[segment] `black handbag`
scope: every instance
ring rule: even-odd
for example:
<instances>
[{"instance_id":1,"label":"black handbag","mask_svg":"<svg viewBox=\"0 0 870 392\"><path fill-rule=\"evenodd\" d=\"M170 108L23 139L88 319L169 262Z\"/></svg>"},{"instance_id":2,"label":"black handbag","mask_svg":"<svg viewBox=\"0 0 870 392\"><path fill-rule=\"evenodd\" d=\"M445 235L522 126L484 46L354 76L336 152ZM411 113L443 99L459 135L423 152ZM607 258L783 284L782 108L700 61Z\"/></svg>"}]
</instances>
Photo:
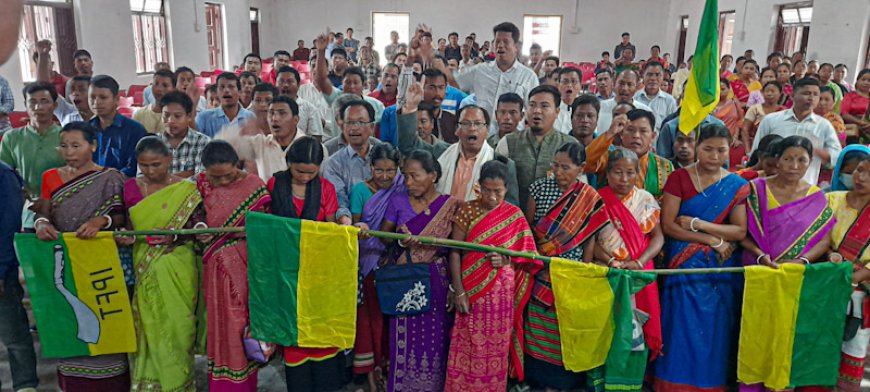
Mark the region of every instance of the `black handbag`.
<instances>
[{"instance_id":1,"label":"black handbag","mask_svg":"<svg viewBox=\"0 0 870 392\"><path fill-rule=\"evenodd\" d=\"M382 314L393 316L410 316L424 313L429 310L431 293L431 279L428 264L420 263L412 263L410 253L407 249L403 252L407 263L397 264L395 255L397 247L392 247L386 252L386 256L381 260L381 267L374 272L375 286Z\"/></svg>"}]
</instances>

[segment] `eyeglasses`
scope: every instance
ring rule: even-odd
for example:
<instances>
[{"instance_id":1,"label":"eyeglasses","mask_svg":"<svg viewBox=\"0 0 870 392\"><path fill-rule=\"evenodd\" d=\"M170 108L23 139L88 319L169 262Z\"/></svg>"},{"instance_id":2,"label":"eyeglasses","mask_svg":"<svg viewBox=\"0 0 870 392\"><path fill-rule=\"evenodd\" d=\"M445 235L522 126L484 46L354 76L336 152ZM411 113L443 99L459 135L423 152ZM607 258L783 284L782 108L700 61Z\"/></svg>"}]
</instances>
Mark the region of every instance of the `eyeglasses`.
<instances>
[{"instance_id":1,"label":"eyeglasses","mask_svg":"<svg viewBox=\"0 0 870 392\"><path fill-rule=\"evenodd\" d=\"M373 122L352 121L347 121L343 123L352 128L357 128L367 126L373 124Z\"/></svg>"},{"instance_id":2,"label":"eyeglasses","mask_svg":"<svg viewBox=\"0 0 870 392\"><path fill-rule=\"evenodd\" d=\"M479 129L484 128L488 124L484 122L459 122L458 124L460 128L465 129Z\"/></svg>"}]
</instances>

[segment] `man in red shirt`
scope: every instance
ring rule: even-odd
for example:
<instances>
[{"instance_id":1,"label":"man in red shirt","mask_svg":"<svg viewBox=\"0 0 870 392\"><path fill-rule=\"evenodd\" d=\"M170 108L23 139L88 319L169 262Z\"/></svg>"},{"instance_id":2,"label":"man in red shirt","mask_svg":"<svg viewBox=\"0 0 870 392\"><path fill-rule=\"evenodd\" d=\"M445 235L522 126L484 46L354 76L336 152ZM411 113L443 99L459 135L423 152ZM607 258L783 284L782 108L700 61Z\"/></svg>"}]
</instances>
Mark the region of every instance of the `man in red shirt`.
<instances>
[{"instance_id":1,"label":"man in red shirt","mask_svg":"<svg viewBox=\"0 0 870 392\"><path fill-rule=\"evenodd\" d=\"M369 94L370 97L374 98L383 103L385 107L388 107L396 104L397 100L397 95L398 79L400 71L398 65L389 62L384 68L382 72L381 83L381 88Z\"/></svg>"},{"instance_id":2,"label":"man in red shirt","mask_svg":"<svg viewBox=\"0 0 870 392\"><path fill-rule=\"evenodd\" d=\"M273 66L270 72L268 80L263 80L263 82L268 83L275 85L277 79L276 74L277 70L278 70L285 66L290 66L291 62L291 56L289 52L285 50L277 50L273 55ZM304 42L300 40L300 44Z\"/></svg>"},{"instance_id":3,"label":"man in red shirt","mask_svg":"<svg viewBox=\"0 0 870 392\"><path fill-rule=\"evenodd\" d=\"M292 57L293 61L308 61L310 56L310 49L305 47L304 40L298 40L297 47L294 51ZM275 69L279 69L276 66Z\"/></svg>"}]
</instances>

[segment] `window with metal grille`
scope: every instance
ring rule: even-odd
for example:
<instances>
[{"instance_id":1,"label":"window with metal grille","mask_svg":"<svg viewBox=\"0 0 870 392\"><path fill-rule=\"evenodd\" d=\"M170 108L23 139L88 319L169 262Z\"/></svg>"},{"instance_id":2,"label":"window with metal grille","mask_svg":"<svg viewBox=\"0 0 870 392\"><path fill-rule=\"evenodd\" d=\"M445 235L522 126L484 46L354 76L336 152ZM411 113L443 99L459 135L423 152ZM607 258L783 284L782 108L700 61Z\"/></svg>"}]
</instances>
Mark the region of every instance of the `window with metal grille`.
<instances>
[{"instance_id":1,"label":"window with metal grille","mask_svg":"<svg viewBox=\"0 0 870 392\"><path fill-rule=\"evenodd\" d=\"M132 16L134 45L136 57L136 73L148 73L154 71L156 62L169 62L168 47L168 35L165 22L163 0L130 0Z\"/></svg>"},{"instance_id":2,"label":"window with metal grille","mask_svg":"<svg viewBox=\"0 0 870 392\"><path fill-rule=\"evenodd\" d=\"M72 56L77 47L73 9L71 1L67 0L42 0L40 1L27 1L23 8L18 47L20 67L23 81L31 82L36 80L36 61L32 59L36 49L36 43L41 40L49 40L52 44L51 58L54 63L53 70L68 75L75 75Z\"/></svg>"}]
</instances>

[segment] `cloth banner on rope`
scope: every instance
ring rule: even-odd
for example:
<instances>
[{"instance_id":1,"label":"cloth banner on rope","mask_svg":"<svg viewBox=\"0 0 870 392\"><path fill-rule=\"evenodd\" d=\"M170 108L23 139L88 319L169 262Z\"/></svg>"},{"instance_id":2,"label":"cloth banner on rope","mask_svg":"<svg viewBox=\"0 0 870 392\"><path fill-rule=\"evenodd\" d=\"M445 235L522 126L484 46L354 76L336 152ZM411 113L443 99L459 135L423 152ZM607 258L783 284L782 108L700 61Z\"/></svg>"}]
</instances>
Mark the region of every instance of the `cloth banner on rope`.
<instances>
[{"instance_id":1,"label":"cloth banner on rope","mask_svg":"<svg viewBox=\"0 0 870 392\"><path fill-rule=\"evenodd\" d=\"M335 347L345 349L353 346L356 327L358 251L358 229L351 226L340 226L336 224L286 218L249 211L246 218L248 253L249 307L252 336L259 340L287 346L310 348Z\"/></svg>"},{"instance_id":2,"label":"cloth banner on rope","mask_svg":"<svg viewBox=\"0 0 870 392\"><path fill-rule=\"evenodd\" d=\"M130 302L116 245L112 233L100 231L94 239L86 240L77 239L74 233L63 233L59 239L54 241L41 241L33 234L16 234L14 243L25 277L40 337L43 356L57 358L136 352L136 340Z\"/></svg>"},{"instance_id":3,"label":"cloth banner on rope","mask_svg":"<svg viewBox=\"0 0 870 392\"><path fill-rule=\"evenodd\" d=\"M837 380L847 305L852 291L851 281L852 263L820 263L807 266L789 263L781 265L779 269L757 266L747 267L745 271L745 286L738 357L738 380L747 384L763 383L765 387L776 390L806 386L834 386Z\"/></svg>"},{"instance_id":4,"label":"cloth banner on rope","mask_svg":"<svg viewBox=\"0 0 870 392\"><path fill-rule=\"evenodd\" d=\"M550 276L552 284L562 346L562 357L565 369L579 373L604 365L626 364L631 353L633 344L633 320L634 314L631 296L656 279L653 274L616 269L611 269L597 265L555 258L550 262Z\"/></svg>"}]
</instances>

